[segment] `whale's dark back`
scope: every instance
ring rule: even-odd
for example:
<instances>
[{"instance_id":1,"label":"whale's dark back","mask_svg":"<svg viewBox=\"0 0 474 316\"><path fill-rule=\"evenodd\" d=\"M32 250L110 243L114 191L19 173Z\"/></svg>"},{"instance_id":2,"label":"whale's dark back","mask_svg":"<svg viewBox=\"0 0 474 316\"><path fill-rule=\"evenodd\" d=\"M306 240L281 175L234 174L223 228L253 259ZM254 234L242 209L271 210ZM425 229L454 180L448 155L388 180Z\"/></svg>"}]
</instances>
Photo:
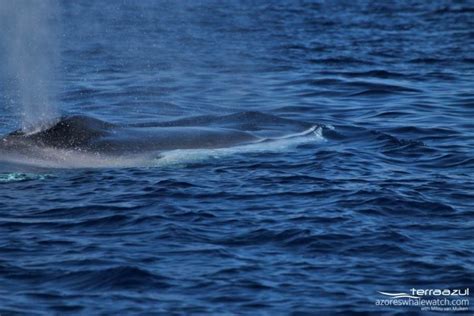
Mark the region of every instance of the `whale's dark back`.
<instances>
[{"instance_id":1,"label":"whale's dark back","mask_svg":"<svg viewBox=\"0 0 474 316\"><path fill-rule=\"evenodd\" d=\"M10 140L18 140L32 142L46 146L61 148L82 148L86 149L95 140L108 134L110 129L116 125L86 116L76 115L64 117L56 123L48 128L35 133L29 134L19 130L9 134L5 139Z\"/></svg>"}]
</instances>

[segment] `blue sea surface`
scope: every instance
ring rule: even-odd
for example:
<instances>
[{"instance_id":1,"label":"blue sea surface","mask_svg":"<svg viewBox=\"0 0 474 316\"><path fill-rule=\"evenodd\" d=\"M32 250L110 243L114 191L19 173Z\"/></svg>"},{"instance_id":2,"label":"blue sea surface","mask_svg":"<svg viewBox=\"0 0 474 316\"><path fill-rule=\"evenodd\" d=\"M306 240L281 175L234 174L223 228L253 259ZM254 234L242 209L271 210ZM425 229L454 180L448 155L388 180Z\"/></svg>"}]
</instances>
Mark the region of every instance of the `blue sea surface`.
<instances>
[{"instance_id":1,"label":"blue sea surface","mask_svg":"<svg viewBox=\"0 0 474 316\"><path fill-rule=\"evenodd\" d=\"M0 315L100 314L104 315L149 314L345 315L423 313L419 307L375 306L375 300L385 298L378 291L397 293L417 289L474 288L474 4L470 1L151 1L83 1L59 1L60 19L61 76L57 80L60 110L67 114L83 114L118 124L159 122L204 115L222 115L256 112L323 126L320 139L264 150L192 153L172 156L168 163L122 168L28 168L22 171L8 165L0 165ZM18 128L18 116L0 87L0 136Z\"/></svg>"}]
</instances>

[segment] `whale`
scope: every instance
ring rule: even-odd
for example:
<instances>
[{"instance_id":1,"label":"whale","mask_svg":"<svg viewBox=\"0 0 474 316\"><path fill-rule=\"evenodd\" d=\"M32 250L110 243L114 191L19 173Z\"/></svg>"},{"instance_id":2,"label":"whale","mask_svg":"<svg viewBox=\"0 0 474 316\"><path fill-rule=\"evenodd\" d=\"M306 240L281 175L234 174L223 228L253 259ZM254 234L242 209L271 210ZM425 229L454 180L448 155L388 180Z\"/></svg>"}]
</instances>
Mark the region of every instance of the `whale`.
<instances>
[{"instance_id":1,"label":"whale","mask_svg":"<svg viewBox=\"0 0 474 316\"><path fill-rule=\"evenodd\" d=\"M152 157L159 158L162 153L178 150L215 149L266 143L276 139L299 135L310 129L314 129L316 125L258 112L249 111L223 115L206 115L189 117L167 121L132 123L113 123L89 116L81 115L73 115L60 117L44 127L37 130L16 130L0 138L0 163L18 163L47 166L84 167L115 163L119 164L127 161L148 160Z\"/></svg>"}]
</instances>

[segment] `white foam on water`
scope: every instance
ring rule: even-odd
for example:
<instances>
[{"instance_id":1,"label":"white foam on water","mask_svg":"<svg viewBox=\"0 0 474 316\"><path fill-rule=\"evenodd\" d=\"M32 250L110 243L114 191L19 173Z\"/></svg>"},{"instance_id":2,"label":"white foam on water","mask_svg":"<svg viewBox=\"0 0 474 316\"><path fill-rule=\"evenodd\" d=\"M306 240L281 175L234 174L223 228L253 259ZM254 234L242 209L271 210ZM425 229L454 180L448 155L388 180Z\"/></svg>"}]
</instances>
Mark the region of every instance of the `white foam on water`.
<instances>
[{"instance_id":1,"label":"white foam on water","mask_svg":"<svg viewBox=\"0 0 474 316\"><path fill-rule=\"evenodd\" d=\"M43 180L49 177L49 175L47 174L43 174L23 173L8 173L6 174L0 174L0 183L16 182L30 180Z\"/></svg>"}]
</instances>

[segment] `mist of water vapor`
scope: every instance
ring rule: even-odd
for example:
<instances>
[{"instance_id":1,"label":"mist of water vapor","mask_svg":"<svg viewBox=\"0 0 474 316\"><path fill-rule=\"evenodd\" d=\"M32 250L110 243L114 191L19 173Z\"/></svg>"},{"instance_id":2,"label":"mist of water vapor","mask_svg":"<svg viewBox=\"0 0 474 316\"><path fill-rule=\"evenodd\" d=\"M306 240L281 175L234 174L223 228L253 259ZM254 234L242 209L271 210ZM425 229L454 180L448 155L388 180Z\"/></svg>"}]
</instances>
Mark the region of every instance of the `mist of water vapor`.
<instances>
[{"instance_id":1,"label":"mist of water vapor","mask_svg":"<svg viewBox=\"0 0 474 316\"><path fill-rule=\"evenodd\" d=\"M21 117L21 127L25 130L39 129L45 124L53 120L58 114L55 86L59 58L58 39L58 5L56 0L0 0L0 40L2 41L1 54L6 63L4 67L5 83L8 86L6 90L17 114Z\"/></svg>"}]
</instances>

